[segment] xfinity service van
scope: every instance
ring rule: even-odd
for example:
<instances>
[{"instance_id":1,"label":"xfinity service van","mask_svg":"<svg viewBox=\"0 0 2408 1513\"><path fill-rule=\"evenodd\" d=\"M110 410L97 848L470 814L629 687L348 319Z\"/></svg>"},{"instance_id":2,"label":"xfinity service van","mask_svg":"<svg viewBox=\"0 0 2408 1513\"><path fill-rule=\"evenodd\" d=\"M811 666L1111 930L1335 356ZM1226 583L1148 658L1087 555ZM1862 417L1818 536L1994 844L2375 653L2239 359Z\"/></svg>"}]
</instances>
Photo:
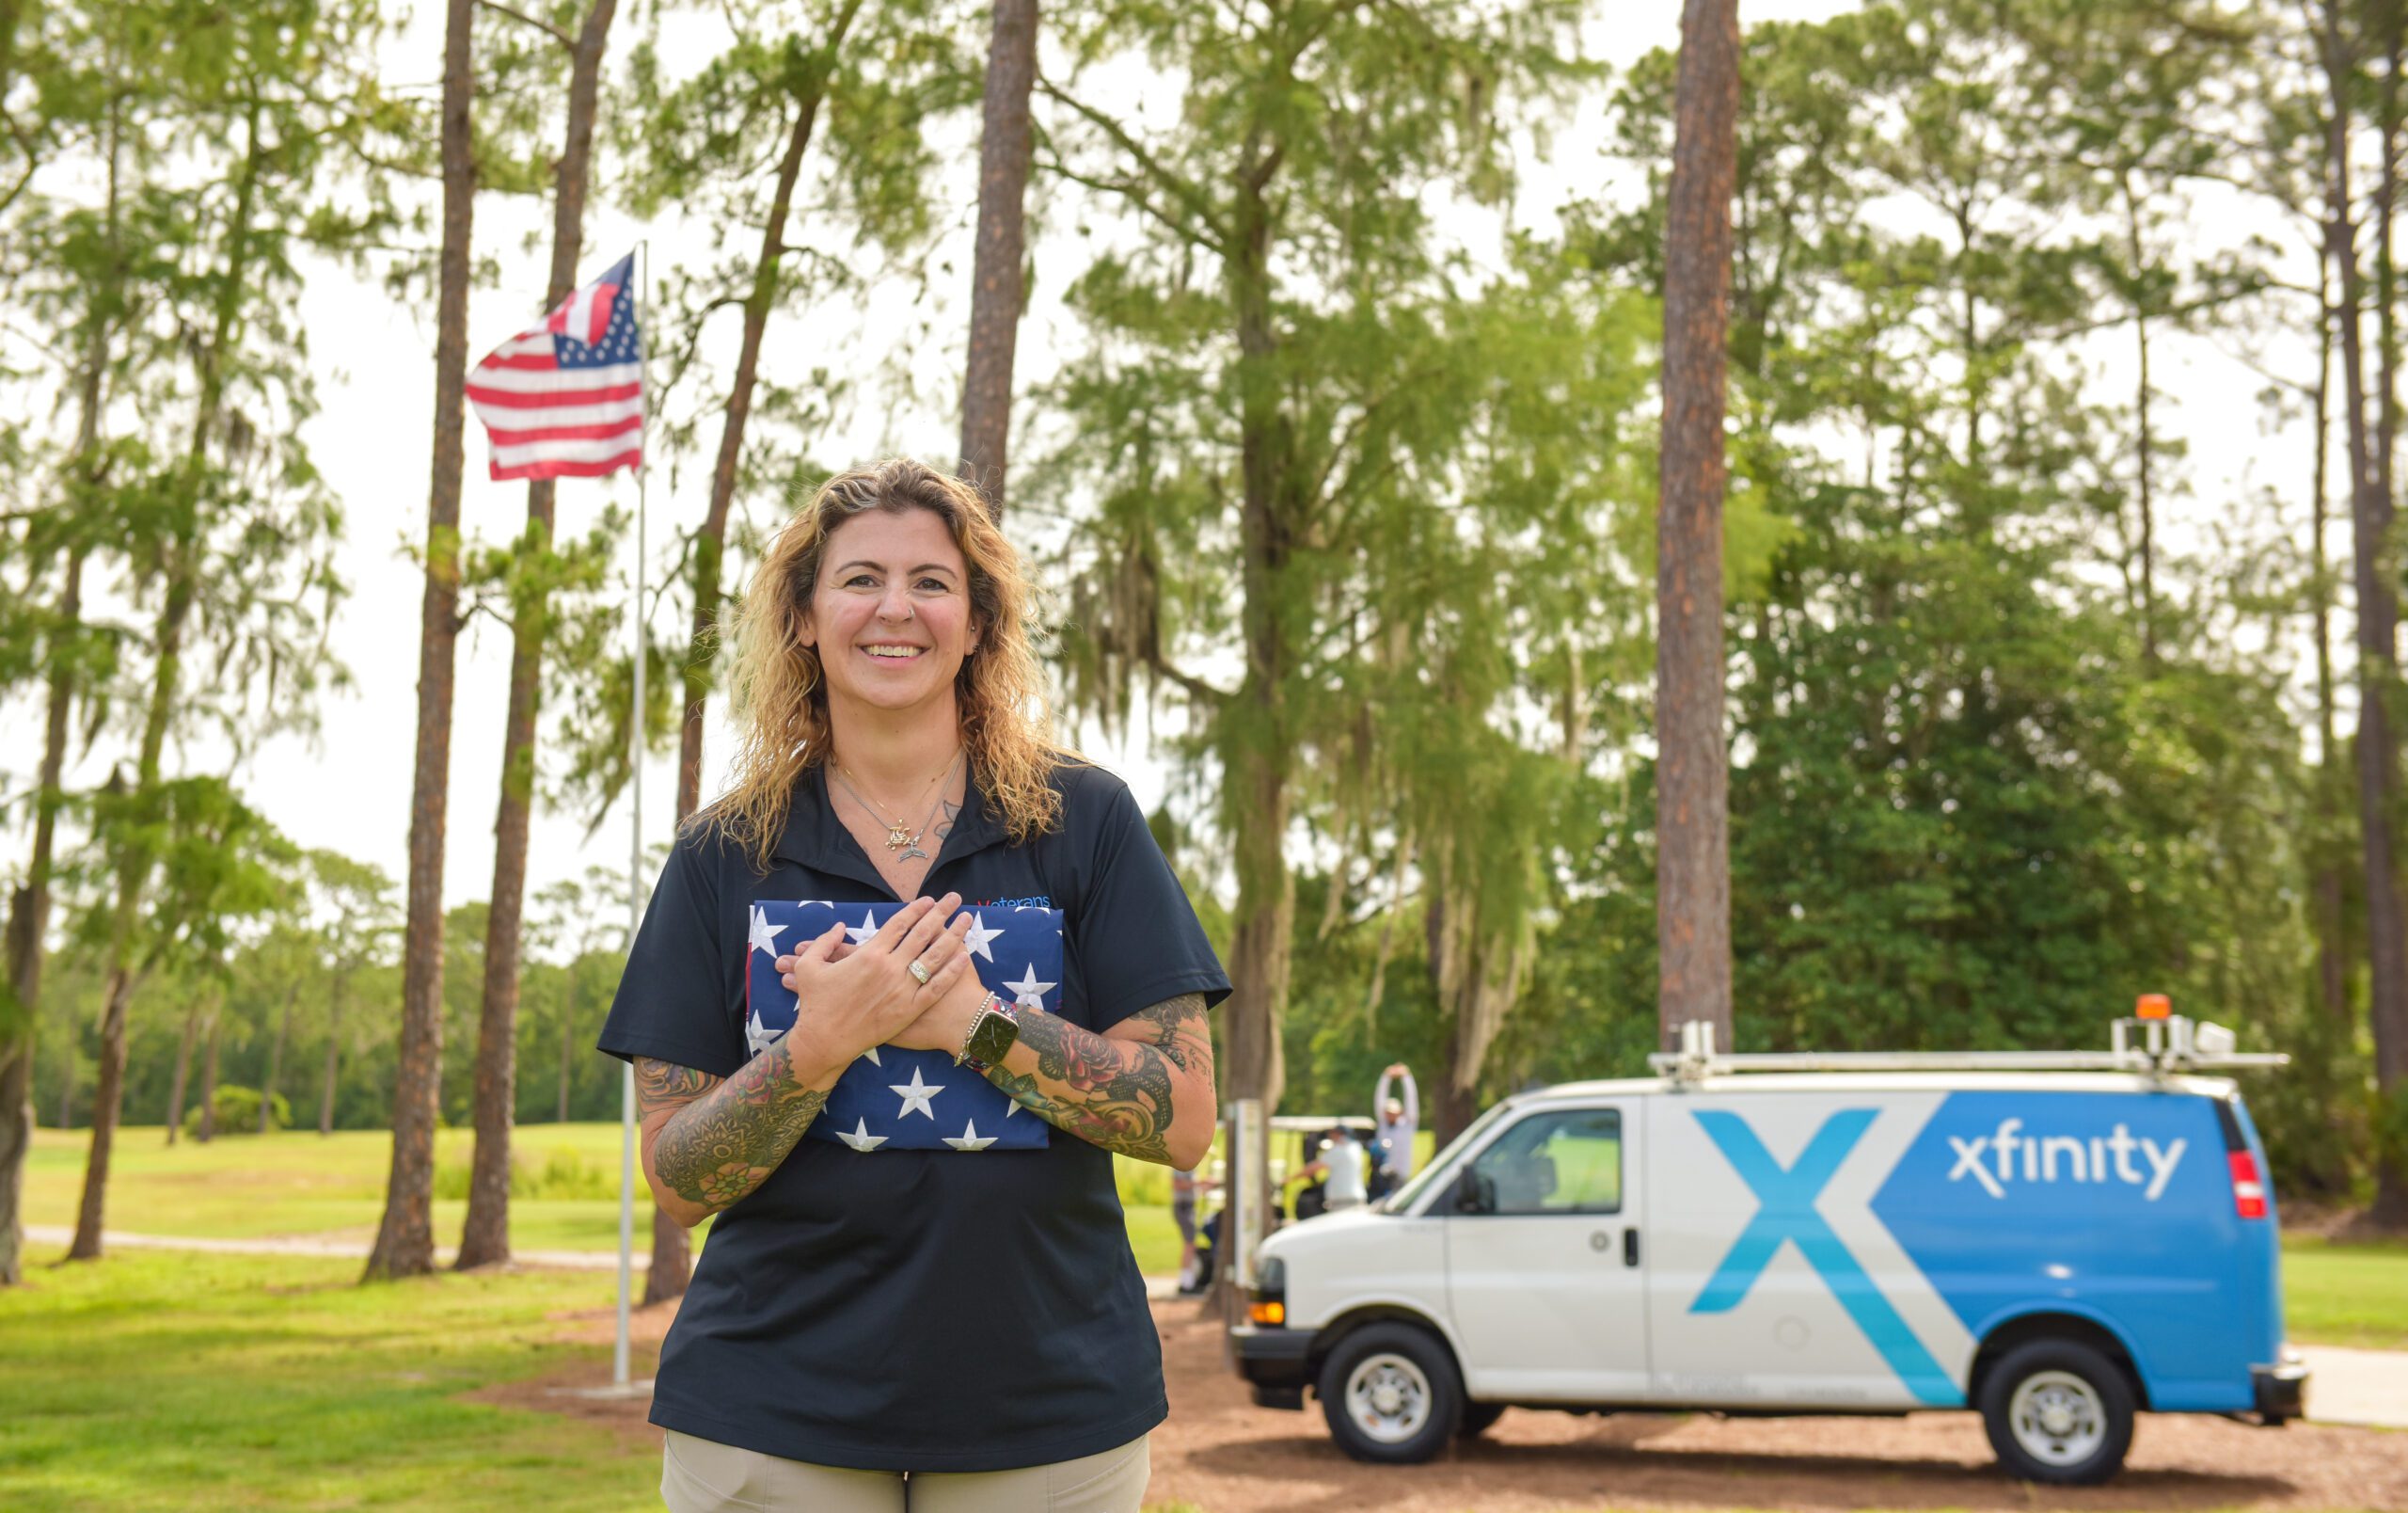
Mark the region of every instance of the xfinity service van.
<instances>
[{"instance_id":1,"label":"xfinity service van","mask_svg":"<svg viewBox=\"0 0 2408 1513\"><path fill-rule=\"evenodd\" d=\"M1699 1025L1654 1079L1576 1083L1516 1095L1488 1110L1385 1203L1288 1225L1259 1247L1248 1321L1234 1330L1235 1356L1259 1404L1301 1409L1311 1391L1341 1447L1364 1460L1421 1461L1459 1433L1480 1433L1509 1406L1577 1411L1709 1409L1739 1415L1978 1409L2003 1465L2033 1481L2098 1483L2121 1466L2138 1411L2222 1413L2276 1425L2302 1413L2306 1371L2284 1352L2276 1221L2264 1151L2233 1082L2202 1072L2282 1059L2233 1055L2228 1031L2163 1017L2118 1022L2111 1052L1943 1056L1718 1056Z\"/></svg>"}]
</instances>

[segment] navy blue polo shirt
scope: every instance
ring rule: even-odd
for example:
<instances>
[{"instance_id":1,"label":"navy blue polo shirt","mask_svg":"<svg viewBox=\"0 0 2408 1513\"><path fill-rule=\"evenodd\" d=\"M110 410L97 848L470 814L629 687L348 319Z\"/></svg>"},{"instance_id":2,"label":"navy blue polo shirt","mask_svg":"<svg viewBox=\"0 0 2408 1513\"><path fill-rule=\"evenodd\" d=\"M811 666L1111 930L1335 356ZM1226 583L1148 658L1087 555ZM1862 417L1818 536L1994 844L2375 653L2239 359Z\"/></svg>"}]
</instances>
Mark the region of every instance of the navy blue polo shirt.
<instances>
[{"instance_id":1,"label":"navy blue polo shirt","mask_svg":"<svg viewBox=\"0 0 2408 1513\"><path fill-rule=\"evenodd\" d=\"M755 1191L717 1217L658 1362L650 1421L691 1435L788 1458L858 1469L980 1472L1052 1463L1101 1452L1144 1435L1166 1416L1159 1345L1127 1234L1109 1153L1056 1128L1041 1151L859 1151L805 1139ZM968 905L1029 904L1062 909L1066 957L1060 1015L1098 1033L1135 1011L1190 992L1217 1006L1231 985L1125 784L1099 768L1062 766L1051 780L1065 801L1057 830L1015 847L975 787L922 884L924 897L958 890ZM747 1060L743 1023L749 904L763 900L885 902L895 897L832 809L816 769L802 777L766 875L739 848L697 826L680 838L657 885L598 1045L614 1056L655 1058L725 1077Z\"/></svg>"}]
</instances>

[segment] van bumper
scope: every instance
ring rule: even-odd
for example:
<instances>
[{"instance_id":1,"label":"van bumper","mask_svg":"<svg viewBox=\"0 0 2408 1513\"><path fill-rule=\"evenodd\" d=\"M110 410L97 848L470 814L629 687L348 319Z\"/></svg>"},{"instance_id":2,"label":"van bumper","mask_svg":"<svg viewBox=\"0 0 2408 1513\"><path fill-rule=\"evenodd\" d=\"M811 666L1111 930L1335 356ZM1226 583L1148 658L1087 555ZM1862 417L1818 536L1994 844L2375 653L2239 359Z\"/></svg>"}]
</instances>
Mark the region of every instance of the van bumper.
<instances>
[{"instance_id":1,"label":"van bumper","mask_svg":"<svg viewBox=\"0 0 2408 1513\"><path fill-rule=\"evenodd\" d=\"M1308 1359L1317 1331L1308 1330L1262 1329L1244 1323L1229 1330L1240 1374L1251 1384L1256 1406L1303 1409L1304 1392L1310 1379Z\"/></svg>"},{"instance_id":2,"label":"van bumper","mask_svg":"<svg viewBox=\"0 0 2408 1513\"><path fill-rule=\"evenodd\" d=\"M2305 1391L2310 1370L2304 1362L2295 1356L2289 1356L2277 1364L2252 1367L2254 1408L2267 1425L2277 1425L2304 1416Z\"/></svg>"}]
</instances>

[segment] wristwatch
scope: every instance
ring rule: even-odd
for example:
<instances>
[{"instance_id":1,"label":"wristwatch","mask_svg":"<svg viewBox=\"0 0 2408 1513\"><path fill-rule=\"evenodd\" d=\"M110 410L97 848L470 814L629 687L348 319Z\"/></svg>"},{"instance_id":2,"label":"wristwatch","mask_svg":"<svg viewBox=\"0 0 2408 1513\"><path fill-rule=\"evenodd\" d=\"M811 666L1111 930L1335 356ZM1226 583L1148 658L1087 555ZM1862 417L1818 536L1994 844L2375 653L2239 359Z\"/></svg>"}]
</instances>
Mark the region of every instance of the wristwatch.
<instances>
[{"instance_id":1,"label":"wristwatch","mask_svg":"<svg viewBox=\"0 0 2408 1513\"><path fill-rule=\"evenodd\" d=\"M1002 1060L1017 1040L1020 1028L1015 1009L990 991L983 1002L967 1033L962 1049L955 1057L956 1065L965 1064L982 1074Z\"/></svg>"}]
</instances>

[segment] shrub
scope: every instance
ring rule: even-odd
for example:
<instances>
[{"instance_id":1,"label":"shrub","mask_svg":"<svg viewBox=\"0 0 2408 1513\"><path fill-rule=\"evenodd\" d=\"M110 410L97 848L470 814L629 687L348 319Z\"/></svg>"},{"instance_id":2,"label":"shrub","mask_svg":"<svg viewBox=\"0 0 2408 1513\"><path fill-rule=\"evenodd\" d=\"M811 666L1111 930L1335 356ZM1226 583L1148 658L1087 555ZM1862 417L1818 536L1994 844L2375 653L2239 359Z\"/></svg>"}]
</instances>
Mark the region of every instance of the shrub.
<instances>
[{"instance_id":1,"label":"shrub","mask_svg":"<svg viewBox=\"0 0 2408 1513\"><path fill-rule=\"evenodd\" d=\"M618 1174L615 1167L607 1168L588 1163L573 1149L552 1149L537 1168L529 1153L514 1150L510 1187L512 1200L572 1200L614 1199L618 1196ZM439 1166L435 1173L433 1197L462 1202L468 1197L472 1173L468 1166Z\"/></svg>"},{"instance_id":2,"label":"shrub","mask_svg":"<svg viewBox=\"0 0 2408 1513\"><path fill-rule=\"evenodd\" d=\"M214 1136L252 1135L259 1131L261 1091L238 1085L221 1084L214 1091ZM270 1122L273 1128L282 1129L290 1126L291 1112L288 1101L281 1093L274 1095L270 1104ZM185 1115L181 1128L187 1137L198 1136L202 1109L197 1103Z\"/></svg>"}]
</instances>

